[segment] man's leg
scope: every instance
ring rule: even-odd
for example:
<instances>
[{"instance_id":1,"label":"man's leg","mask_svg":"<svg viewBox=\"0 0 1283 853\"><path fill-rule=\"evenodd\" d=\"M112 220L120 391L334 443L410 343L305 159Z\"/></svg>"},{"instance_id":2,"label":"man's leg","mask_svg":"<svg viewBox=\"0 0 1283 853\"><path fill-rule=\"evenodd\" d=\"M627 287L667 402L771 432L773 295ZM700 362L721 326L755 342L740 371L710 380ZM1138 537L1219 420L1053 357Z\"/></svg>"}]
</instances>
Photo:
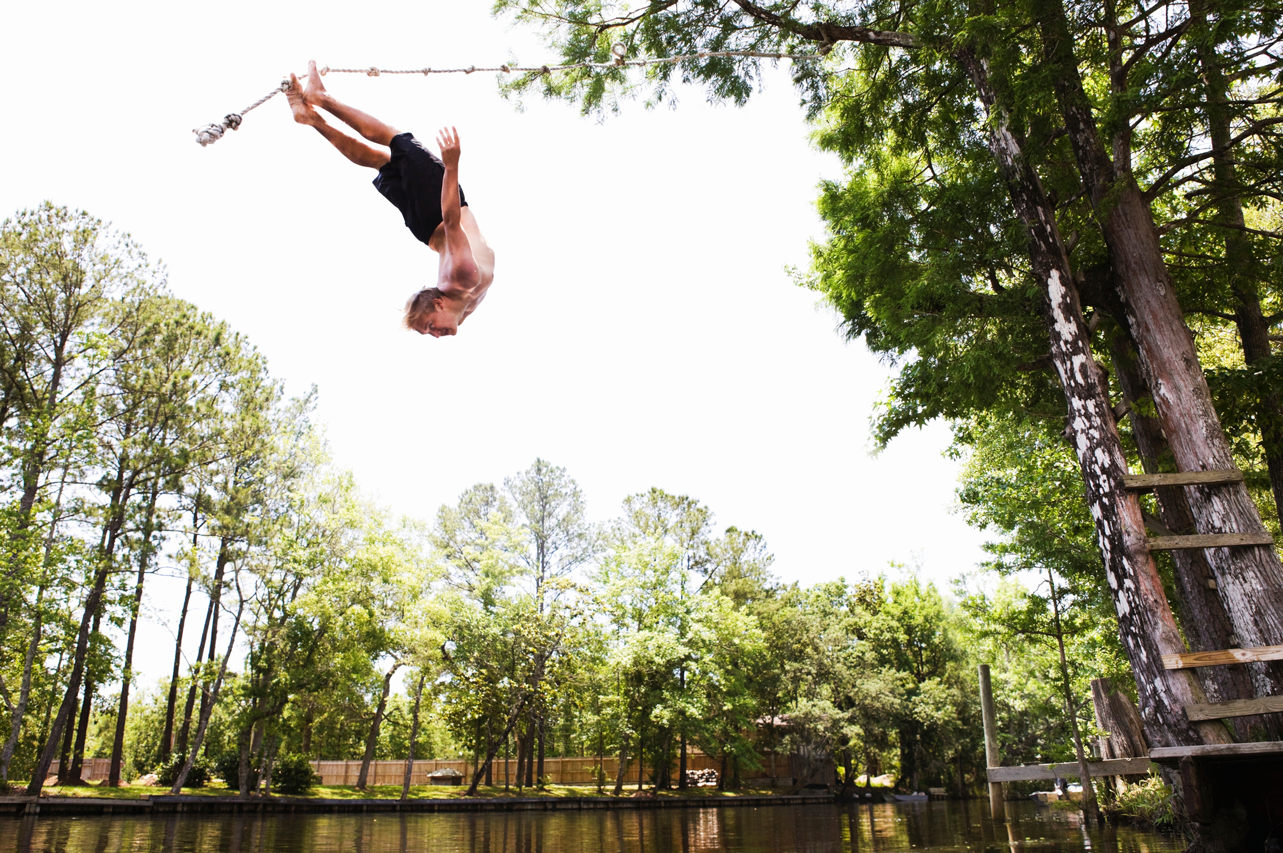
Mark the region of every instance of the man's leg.
<instances>
[{"instance_id":1,"label":"man's leg","mask_svg":"<svg viewBox=\"0 0 1283 853\"><path fill-rule=\"evenodd\" d=\"M362 111L346 104L329 94L324 85L314 59L308 62L308 80L304 100L313 106L326 110L355 130L364 138L379 145L389 146L393 137L400 133L397 129Z\"/></svg>"},{"instance_id":2,"label":"man's leg","mask_svg":"<svg viewBox=\"0 0 1283 853\"><path fill-rule=\"evenodd\" d=\"M322 115L314 109L296 75L290 74L291 85L286 95L296 122L314 127L319 133L353 163L379 170L390 161L390 153L386 150L374 147L347 135L327 123Z\"/></svg>"}]
</instances>

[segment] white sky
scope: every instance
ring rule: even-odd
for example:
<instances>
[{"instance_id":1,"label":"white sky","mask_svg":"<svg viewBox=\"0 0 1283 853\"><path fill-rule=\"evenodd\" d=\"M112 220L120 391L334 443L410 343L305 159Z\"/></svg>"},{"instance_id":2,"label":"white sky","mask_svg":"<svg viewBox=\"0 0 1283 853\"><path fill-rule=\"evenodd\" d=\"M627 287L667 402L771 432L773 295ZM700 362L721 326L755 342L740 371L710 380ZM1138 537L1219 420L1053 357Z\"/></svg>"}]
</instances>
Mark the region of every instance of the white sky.
<instances>
[{"instance_id":1,"label":"white sky","mask_svg":"<svg viewBox=\"0 0 1283 853\"><path fill-rule=\"evenodd\" d=\"M442 123L457 125L463 142L462 184L498 259L496 284L456 338L434 341L398 328L404 298L435 276L436 257L404 228L396 210L369 185L374 173L348 164L312 130L293 124L282 96L249 114L242 129L203 150L188 131L254 101L311 58L336 67L444 67L552 60L530 33L489 18L489 1L429 0L401 4L80 2L10 3L0 33L0 89L6 114L0 134L0 217L48 199L114 222L169 268L171 289L248 335L294 394L316 384L335 457L393 511L428 518L474 482L499 482L540 456L567 469L585 491L593 518L609 519L626 495L655 486L697 498L716 512L719 525L756 529L768 538L779 578L806 584L920 559L925 577L943 582L977 563L981 536L950 511L957 466L940 456L949 438L943 425L901 437L879 457L869 456L868 417L890 374L860 344L844 344L834 315L787 277L786 266L807 267L810 241L823 235L814 204L820 178L841 176L836 159L813 150L784 66L746 108L708 106L701 90L684 90L677 108L646 111L639 101L602 123L580 117L576 107L528 98L523 111L499 97L493 74L408 77L330 75L326 82L337 95L429 143ZM168 672L177 585L157 582L136 665L152 680Z\"/></svg>"}]
</instances>

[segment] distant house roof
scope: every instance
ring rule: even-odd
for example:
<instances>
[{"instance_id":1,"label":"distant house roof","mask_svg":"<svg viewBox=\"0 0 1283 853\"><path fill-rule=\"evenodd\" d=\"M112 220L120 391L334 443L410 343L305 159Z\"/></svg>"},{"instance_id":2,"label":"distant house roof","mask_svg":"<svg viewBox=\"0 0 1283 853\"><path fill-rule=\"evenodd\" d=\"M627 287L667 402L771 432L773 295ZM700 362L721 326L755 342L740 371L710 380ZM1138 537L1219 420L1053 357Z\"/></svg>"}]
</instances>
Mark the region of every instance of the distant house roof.
<instances>
[{"instance_id":1,"label":"distant house roof","mask_svg":"<svg viewBox=\"0 0 1283 853\"><path fill-rule=\"evenodd\" d=\"M428 774L429 778L462 777L464 774L452 768L441 768Z\"/></svg>"}]
</instances>

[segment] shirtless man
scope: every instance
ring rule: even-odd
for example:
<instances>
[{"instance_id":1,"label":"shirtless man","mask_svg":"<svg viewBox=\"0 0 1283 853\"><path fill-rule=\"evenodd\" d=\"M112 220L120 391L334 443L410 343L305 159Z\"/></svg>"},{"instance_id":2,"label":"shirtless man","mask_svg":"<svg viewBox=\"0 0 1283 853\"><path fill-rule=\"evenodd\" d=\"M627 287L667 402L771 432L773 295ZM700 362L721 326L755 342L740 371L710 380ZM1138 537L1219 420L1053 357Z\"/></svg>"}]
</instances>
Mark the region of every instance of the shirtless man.
<instances>
[{"instance_id":1,"label":"shirtless man","mask_svg":"<svg viewBox=\"0 0 1283 853\"><path fill-rule=\"evenodd\" d=\"M436 338L455 335L459 326L479 305L493 281L494 253L485 241L458 182L458 165L461 149L457 132L453 127L439 131L440 160L429 152L409 133L403 133L367 114L343 103L326 91L314 60L309 62L306 89L292 72L287 96L295 121L313 127L353 163L379 170L373 186L401 211L405 224L415 237L439 254L437 283L414 294L406 304L404 326ZM329 124L317 108L332 114L374 145L355 139Z\"/></svg>"}]
</instances>

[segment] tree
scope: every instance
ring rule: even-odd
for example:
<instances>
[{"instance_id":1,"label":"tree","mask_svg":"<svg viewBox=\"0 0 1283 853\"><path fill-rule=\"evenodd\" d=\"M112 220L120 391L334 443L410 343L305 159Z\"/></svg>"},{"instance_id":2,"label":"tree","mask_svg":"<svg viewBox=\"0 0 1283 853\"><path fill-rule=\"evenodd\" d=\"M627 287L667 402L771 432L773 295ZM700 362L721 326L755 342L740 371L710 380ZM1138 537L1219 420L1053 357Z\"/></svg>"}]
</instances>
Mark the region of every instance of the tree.
<instances>
[{"instance_id":1,"label":"tree","mask_svg":"<svg viewBox=\"0 0 1283 853\"><path fill-rule=\"evenodd\" d=\"M1183 650L1183 643L1163 598L1157 568L1143 541L1144 524L1136 498L1120 486L1127 464L1104 384L1096 369L1069 251L1075 242L1062 239L1060 215L1038 172L1057 168L1045 132L1062 122L1076 172L1059 172L1092 207L1080 221L1102 245L1126 305L1125 321L1147 373L1171 392L1157 407L1183 470L1233 464L1167 274L1148 204L1127 167L1116 169L1102 146L1097 116L1085 93L1077 43L1058 0L994 9L946 9L930 4L906 7L883 4L718 4L653 5L629 14L568 0L552 5L511 2L499 5L524 21L546 26L568 62L606 56L613 42L661 56L695 49L788 50L808 42L842 55L844 44L864 45L854 58L867 83L852 100L865 113L890 116L902 146L916 154L923 173L936 176L923 118L941 118L934 126L954 149L982 141L1009 200L1011 216L1025 234L1031 282L1041 299L1053 366L1066 398L1069 428L1096 523L1096 534L1155 743L1221 741L1224 734L1214 726L1191 725L1174 710L1203 696L1196 678L1158 669L1161 654ZM1283 635L1274 621L1283 587L1274 552L1258 548L1209 553L1218 577L1234 585L1220 594L1253 643ZM674 72L704 81L716 97L747 98L760 60L720 56L649 66L659 97ZM600 108L611 85L625 82L624 68L598 72L583 68L543 81L545 94L582 99L588 108ZM1245 532L1263 529L1245 491L1228 488L1228 516L1216 516L1209 495L1191 494L1191 507L1204 531L1226 522ZM830 94L824 74L804 66L797 75L818 111ZM1152 39L1135 38L1132 60L1181 37L1177 26ZM1253 584L1270 591L1255 602L1245 600ZM1253 580L1246 586L1230 577L1230 565ZM1137 29L1152 23L1147 11L1132 23ZM1265 690L1272 677L1257 673L1258 688ZM1067 223L1081 210L1070 205L1063 215ZM996 275L979 280L1005 288Z\"/></svg>"}]
</instances>

